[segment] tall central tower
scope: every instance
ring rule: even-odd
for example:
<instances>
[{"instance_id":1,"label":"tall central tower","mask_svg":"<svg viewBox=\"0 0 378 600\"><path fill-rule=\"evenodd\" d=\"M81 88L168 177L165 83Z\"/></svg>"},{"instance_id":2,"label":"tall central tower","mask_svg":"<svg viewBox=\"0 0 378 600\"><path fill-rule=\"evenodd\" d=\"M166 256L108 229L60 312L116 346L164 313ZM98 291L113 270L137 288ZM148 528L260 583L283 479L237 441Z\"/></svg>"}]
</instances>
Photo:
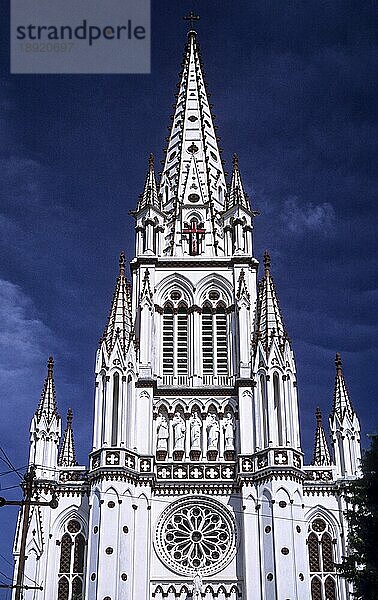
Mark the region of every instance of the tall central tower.
<instances>
[{"instance_id":1,"label":"tall central tower","mask_svg":"<svg viewBox=\"0 0 378 600\"><path fill-rule=\"evenodd\" d=\"M150 156L144 189L134 212L136 227L135 257L131 263L132 283L127 282L123 254L108 323L97 354L94 441L89 477L91 484L90 536L88 551L87 598L103 599L170 598L204 597L209 598L308 598L308 578L304 537L298 524L302 519L302 455L300 449L294 360L271 277L269 255L265 255L265 274L258 290L257 283L258 261L253 257L253 212L242 182L236 154L228 186L203 73L196 33L189 31L160 185L155 179L154 158ZM275 514L283 518L274 526Z\"/></svg>"}]
</instances>

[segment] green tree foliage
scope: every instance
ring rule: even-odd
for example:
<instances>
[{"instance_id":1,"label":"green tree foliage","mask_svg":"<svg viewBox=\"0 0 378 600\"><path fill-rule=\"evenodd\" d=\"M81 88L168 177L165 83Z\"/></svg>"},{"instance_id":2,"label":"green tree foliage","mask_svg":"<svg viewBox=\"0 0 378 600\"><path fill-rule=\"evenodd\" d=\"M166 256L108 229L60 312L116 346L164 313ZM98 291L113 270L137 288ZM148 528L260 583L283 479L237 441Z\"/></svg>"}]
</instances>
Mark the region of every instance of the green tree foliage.
<instances>
[{"instance_id":1,"label":"green tree foliage","mask_svg":"<svg viewBox=\"0 0 378 600\"><path fill-rule=\"evenodd\" d=\"M346 495L348 506L346 514L349 526L348 541L349 551L347 557L343 557L343 561L339 567L340 575L353 584L354 593L353 597L358 600L377 600L378 596L378 458L378 435L373 435L370 449L365 452L362 461L362 478L356 480L349 485Z\"/></svg>"}]
</instances>

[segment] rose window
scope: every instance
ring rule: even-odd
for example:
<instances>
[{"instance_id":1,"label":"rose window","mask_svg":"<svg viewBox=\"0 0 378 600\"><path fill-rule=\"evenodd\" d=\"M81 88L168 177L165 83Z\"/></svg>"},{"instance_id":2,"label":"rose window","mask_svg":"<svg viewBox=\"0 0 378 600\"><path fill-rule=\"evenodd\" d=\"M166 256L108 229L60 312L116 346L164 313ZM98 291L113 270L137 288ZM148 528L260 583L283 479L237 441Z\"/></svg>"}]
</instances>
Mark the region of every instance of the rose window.
<instances>
[{"instance_id":1,"label":"rose window","mask_svg":"<svg viewBox=\"0 0 378 600\"><path fill-rule=\"evenodd\" d=\"M236 530L234 521L228 509L218 502L196 497L192 497L174 503L164 511L158 523L156 534L156 546L159 556L167 566L178 573L192 576L198 571L204 575L210 575L218 572L228 564L236 552Z\"/></svg>"}]
</instances>

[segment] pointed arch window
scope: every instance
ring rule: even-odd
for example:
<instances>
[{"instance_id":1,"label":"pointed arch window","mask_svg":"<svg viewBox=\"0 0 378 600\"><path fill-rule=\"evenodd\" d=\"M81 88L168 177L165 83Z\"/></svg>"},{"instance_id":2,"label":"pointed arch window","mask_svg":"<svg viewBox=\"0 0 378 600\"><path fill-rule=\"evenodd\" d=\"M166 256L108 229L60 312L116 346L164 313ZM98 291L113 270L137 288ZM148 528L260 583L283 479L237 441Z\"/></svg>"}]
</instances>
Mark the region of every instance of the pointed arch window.
<instances>
[{"instance_id":1,"label":"pointed arch window","mask_svg":"<svg viewBox=\"0 0 378 600\"><path fill-rule=\"evenodd\" d=\"M181 303L176 310L169 303L164 307L163 316L163 375L170 375L175 376L188 375L189 346L188 331L188 309L186 305Z\"/></svg>"},{"instance_id":2,"label":"pointed arch window","mask_svg":"<svg viewBox=\"0 0 378 600\"><path fill-rule=\"evenodd\" d=\"M338 600L336 581L336 574L334 552L334 546L329 525L324 519L317 517L311 523L309 527L309 533L307 541L309 563L311 584L311 600Z\"/></svg>"},{"instance_id":3,"label":"pointed arch window","mask_svg":"<svg viewBox=\"0 0 378 600\"><path fill-rule=\"evenodd\" d=\"M228 364L227 321L227 317L224 305L219 304L215 310L209 305L205 304L202 311L202 366L204 375L227 375L229 371Z\"/></svg>"},{"instance_id":4,"label":"pointed arch window","mask_svg":"<svg viewBox=\"0 0 378 600\"><path fill-rule=\"evenodd\" d=\"M283 445L283 435L282 418L281 403L280 386L278 373L275 372L273 376L273 382L274 404L274 411L276 420L277 432L278 444L279 446Z\"/></svg>"},{"instance_id":5,"label":"pointed arch window","mask_svg":"<svg viewBox=\"0 0 378 600\"><path fill-rule=\"evenodd\" d=\"M65 525L65 532L60 542L60 552L58 582L58 600L83 600L84 586L84 569L85 545L85 540L80 522L76 519L72 519Z\"/></svg>"},{"instance_id":6,"label":"pointed arch window","mask_svg":"<svg viewBox=\"0 0 378 600\"><path fill-rule=\"evenodd\" d=\"M112 423L111 446L117 446L118 440L118 431L119 409L119 384L120 378L118 372L113 374L113 394L112 417Z\"/></svg>"}]
</instances>

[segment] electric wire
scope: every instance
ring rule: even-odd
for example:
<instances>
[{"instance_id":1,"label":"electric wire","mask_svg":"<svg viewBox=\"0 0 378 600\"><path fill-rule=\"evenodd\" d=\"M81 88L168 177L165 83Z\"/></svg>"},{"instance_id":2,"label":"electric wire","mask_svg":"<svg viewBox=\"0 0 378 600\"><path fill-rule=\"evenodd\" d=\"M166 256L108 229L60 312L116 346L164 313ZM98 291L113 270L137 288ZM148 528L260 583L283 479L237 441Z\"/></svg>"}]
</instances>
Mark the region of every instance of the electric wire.
<instances>
[{"instance_id":1,"label":"electric wire","mask_svg":"<svg viewBox=\"0 0 378 600\"><path fill-rule=\"evenodd\" d=\"M2 459L8 466L11 470L15 472L22 480L23 476L14 466L7 455L3 448L0 445L0 452L3 454L4 458L5 459Z\"/></svg>"}]
</instances>

